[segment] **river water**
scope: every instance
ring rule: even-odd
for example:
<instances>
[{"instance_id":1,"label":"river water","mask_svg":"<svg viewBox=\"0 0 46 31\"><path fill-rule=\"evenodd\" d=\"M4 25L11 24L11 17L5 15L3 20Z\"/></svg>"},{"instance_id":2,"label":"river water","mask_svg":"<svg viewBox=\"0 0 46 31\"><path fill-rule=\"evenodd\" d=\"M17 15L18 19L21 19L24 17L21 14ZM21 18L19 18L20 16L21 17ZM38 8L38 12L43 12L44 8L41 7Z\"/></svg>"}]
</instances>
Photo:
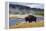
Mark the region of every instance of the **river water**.
<instances>
[{"instance_id":1,"label":"river water","mask_svg":"<svg viewBox=\"0 0 46 31\"><path fill-rule=\"evenodd\" d=\"M25 22L25 19L23 18L10 18L9 21L9 25L14 25L18 22ZM44 21L44 17L37 17L37 21Z\"/></svg>"}]
</instances>

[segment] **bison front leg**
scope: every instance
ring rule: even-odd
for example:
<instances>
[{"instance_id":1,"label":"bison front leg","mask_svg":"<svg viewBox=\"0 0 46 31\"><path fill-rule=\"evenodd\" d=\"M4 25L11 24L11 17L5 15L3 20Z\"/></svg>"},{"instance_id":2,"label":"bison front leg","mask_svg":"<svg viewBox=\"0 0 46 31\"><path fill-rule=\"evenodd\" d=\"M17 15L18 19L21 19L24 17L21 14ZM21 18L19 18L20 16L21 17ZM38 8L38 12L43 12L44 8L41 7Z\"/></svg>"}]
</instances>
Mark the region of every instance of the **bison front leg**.
<instances>
[{"instance_id":1,"label":"bison front leg","mask_svg":"<svg viewBox=\"0 0 46 31\"><path fill-rule=\"evenodd\" d=\"M26 21L27 23L27 20Z\"/></svg>"},{"instance_id":2,"label":"bison front leg","mask_svg":"<svg viewBox=\"0 0 46 31\"><path fill-rule=\"evenodd\" d=\"M32 21L29 21L30 24Z\"/></svg>"}]
</instances>

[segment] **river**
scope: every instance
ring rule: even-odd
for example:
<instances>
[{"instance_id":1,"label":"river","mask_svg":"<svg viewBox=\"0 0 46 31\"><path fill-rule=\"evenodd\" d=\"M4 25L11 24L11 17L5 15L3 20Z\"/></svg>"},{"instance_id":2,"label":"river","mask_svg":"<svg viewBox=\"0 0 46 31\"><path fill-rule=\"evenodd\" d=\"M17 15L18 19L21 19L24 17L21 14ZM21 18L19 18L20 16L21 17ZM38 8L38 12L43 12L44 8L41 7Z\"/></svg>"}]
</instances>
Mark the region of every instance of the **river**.
<instances>
[{"instance_id":1,"label":"river","mask_svg":"<svg viewBox=\"0 0 46 31\"><path fill-rule=\"evenodd\" d=\"M17 19L13 18L15 19L11 18L9 20L9 25L14 25L18 22L25 22L25 19L23 18L15 18ZM44 17L37 17L37 21L44 21Z\"/></svg>"}]
</instances>

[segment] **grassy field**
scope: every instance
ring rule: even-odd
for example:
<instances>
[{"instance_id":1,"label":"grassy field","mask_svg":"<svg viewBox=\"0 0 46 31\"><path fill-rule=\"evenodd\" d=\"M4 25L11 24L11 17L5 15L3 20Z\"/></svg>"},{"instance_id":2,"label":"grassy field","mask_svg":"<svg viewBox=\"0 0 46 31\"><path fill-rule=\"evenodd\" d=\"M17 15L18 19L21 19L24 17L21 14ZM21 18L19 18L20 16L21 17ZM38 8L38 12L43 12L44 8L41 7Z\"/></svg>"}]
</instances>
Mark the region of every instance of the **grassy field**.
<instances>
[{"instance_id":1,"label":"grassy field","mask_svg":"<svg viewBox=\"0 0 46 31\"><path fill-rule=\"evenodd\" d=\"M41 22L38 22L34 23L36 22L28 23L16 23L16 25L12 25L8 27L11 29L18 28L26 28L37 27L43 27L44 26L44 22L40 21Z\"/></svg>"}]
</instances>

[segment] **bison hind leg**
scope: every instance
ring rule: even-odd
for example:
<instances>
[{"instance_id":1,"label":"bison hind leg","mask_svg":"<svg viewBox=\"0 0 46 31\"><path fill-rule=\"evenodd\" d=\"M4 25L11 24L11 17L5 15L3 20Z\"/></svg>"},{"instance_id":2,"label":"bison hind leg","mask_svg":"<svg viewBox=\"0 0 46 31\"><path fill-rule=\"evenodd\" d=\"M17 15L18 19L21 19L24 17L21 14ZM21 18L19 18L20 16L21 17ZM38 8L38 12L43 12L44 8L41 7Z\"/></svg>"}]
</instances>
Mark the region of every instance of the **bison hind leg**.
<instances>
[{"instance_id":1,"label":"bison hind leg","mask_svg":"<svg viewBox=\"0 0 46 31\"><path fill-rule=\"evenodd\" d=\"M36 23L36 19L34 22Z\"/></svg>"}]
</instances>

